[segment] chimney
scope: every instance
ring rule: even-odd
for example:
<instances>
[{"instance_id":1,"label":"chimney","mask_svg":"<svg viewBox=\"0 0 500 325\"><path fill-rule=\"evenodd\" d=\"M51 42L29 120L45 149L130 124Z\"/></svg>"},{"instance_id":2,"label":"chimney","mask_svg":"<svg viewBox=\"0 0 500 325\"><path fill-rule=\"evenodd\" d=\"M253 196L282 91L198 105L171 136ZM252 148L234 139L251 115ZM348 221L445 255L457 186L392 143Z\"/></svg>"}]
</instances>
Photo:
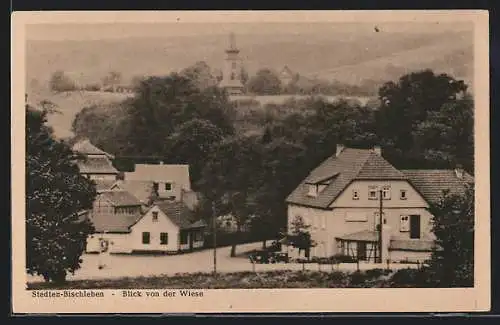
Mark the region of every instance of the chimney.
<instances>
[{"instance_id":1,"label":"chimney","mask_svg":"<svg viewBox=\"0 0 500 325\"><path fill-rule=\"evenodd\" d=\"M457 178L459 179L463 179L464 171L461 165L457 165L455 169L455 173Z\"/></svg>"},{"instance_id":2,"label":"chimney","mask_svg":"<svg viewBox=\"0 0 500 325\"><path fill-rule=\"evenodd\" d=\"M342 144L337 144L336 149L336 156L337 158L344 149L346 147Z\"/></svg>"},{"instance_id":3,"label":"chimney","mask_svg":"<svg viewBox=\"0 0 500 325\"><path fill-rule=\"evenodd\" d=\"M382 150L380 146L378 145L377 145L373 147L373 153L374 151L377 155L382 156Z\"/></svg>"}]
</instances>

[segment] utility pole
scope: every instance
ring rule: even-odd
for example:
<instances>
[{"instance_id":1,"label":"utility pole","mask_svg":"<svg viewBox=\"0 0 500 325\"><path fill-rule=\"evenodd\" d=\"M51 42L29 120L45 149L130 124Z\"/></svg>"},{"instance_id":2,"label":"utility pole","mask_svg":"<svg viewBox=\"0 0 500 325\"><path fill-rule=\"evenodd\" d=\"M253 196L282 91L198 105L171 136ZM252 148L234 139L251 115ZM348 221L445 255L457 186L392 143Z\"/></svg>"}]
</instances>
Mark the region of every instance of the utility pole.
<instances>
[{"instance_id":1,"label":"utility pole","mask_svg":"<svg viewBox=\"0 0 500 325\"><path fill-rule=\"evenodd\" d=\"M378 228L379 236L378 240L379 252L379 263L383 263L382 256L382 249L383 247L382 242L382 238L383 218L383 190L379 188L379 230Z\"/></svg>"},{"instance_id":2,"label":"utility pole","mask_svg":"<svg viewBox=\"0 0 500 325\"><path fill-rule=\"evenodd\" d=\"M215 201L212 201L212 210L213 218L212 216L213 224L212 230L213 232L213 256L214 269L213 271L215 276L217 273L217 248L216 243L217 245L216 236L217 229L216 224L216 212Z\"/></svg>"}]
</instances>

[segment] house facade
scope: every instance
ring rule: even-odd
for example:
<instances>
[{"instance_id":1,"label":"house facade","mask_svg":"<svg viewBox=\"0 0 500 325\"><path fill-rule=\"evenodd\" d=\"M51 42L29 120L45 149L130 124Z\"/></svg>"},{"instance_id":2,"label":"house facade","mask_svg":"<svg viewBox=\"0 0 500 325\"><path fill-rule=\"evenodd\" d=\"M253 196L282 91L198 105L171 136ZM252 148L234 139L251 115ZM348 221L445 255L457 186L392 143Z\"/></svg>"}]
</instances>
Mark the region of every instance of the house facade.
<instances>
[{"instance_id":1,"label":"house facade","mask_svg":"<svg viewBox=\"0 0 500 325\"><path fill-rule=\"evenodd\" d=\"M87 242L87 252L102 252L127 254L143 252L175 253L185 251L191 251L203 247L204 243L205 222L193 218L191 211L180 202L162 202L153 205L144 213L125 215L111 217L105 214L94 215L92 219L96 232L90 236Z\"/></svg>"},{"instance_id":2,"label":"house facade","mask_svg":"<svg viewBox=\"0 0 500 325\"><path fill-rule=\"evenodd\" d=\"M473 178L463 171L445 170L427 170L399 171L383 158L380 148L366 149L355 149L338 146L335 156L329 158L311 172L308 176L287 198L288 208L288 233L293 232L293 221L299 219L310 226L308 230L316 245L311 250L311 256L326 257L340 254L371 262L402 261L422 262L428 259L435 248L431 222L433 217L429 211L430 203L440 198L443 190L455 190L464 189L464 184L473 184ZM293 256L298 256L298 251L290 246L284 248ZM380 222L383 226L380 232Z\"/></svg>"}]
</instances>

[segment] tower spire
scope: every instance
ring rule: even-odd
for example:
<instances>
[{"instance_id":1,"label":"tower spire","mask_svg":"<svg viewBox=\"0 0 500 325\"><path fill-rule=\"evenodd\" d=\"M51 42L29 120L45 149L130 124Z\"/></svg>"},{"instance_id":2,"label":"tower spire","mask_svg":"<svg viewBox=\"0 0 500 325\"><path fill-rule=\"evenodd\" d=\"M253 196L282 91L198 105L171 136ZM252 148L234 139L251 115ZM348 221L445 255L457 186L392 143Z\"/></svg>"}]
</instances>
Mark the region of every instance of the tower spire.
<instances>
[{"instance_id":1,"label":"tower spire","mask_svg":"<svg viewBox=\"0 0 500 325\"><path fill-rule=\"evenodd\" d=\"M234 33L231 32L229 36L229 45L228 52L239 52L239 51L236 46L235 36Z\"/></svg>"}]
</instances>

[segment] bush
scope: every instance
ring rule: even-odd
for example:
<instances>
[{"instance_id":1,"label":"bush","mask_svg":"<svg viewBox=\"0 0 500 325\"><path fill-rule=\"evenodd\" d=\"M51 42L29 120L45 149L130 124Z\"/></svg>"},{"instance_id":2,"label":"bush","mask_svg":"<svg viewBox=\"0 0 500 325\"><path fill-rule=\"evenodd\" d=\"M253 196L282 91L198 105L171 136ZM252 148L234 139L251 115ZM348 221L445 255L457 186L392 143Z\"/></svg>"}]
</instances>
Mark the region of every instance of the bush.
<instances>
[{"instance_id":1,"label":"bush","mask_svg":"<svg viewBox=\"0 0 500 325\"><path fill-rule=\"evenodd\" d=\"M431 285L426 269L415 269L408 268L402 269L394 273L390 279L391 286L400 287L427 287Z\"/></svg>"},{"instance_id":2,"label":"bush","mask_svg":"<svg viewBox=\"0 0 500 325\"><path fill-rule=\"evenodd\" d=\"M341 254L337 254L329 258L335 263L355 263L357 262L355 258L351 256Z\"/></svg>"}]
</instances>

